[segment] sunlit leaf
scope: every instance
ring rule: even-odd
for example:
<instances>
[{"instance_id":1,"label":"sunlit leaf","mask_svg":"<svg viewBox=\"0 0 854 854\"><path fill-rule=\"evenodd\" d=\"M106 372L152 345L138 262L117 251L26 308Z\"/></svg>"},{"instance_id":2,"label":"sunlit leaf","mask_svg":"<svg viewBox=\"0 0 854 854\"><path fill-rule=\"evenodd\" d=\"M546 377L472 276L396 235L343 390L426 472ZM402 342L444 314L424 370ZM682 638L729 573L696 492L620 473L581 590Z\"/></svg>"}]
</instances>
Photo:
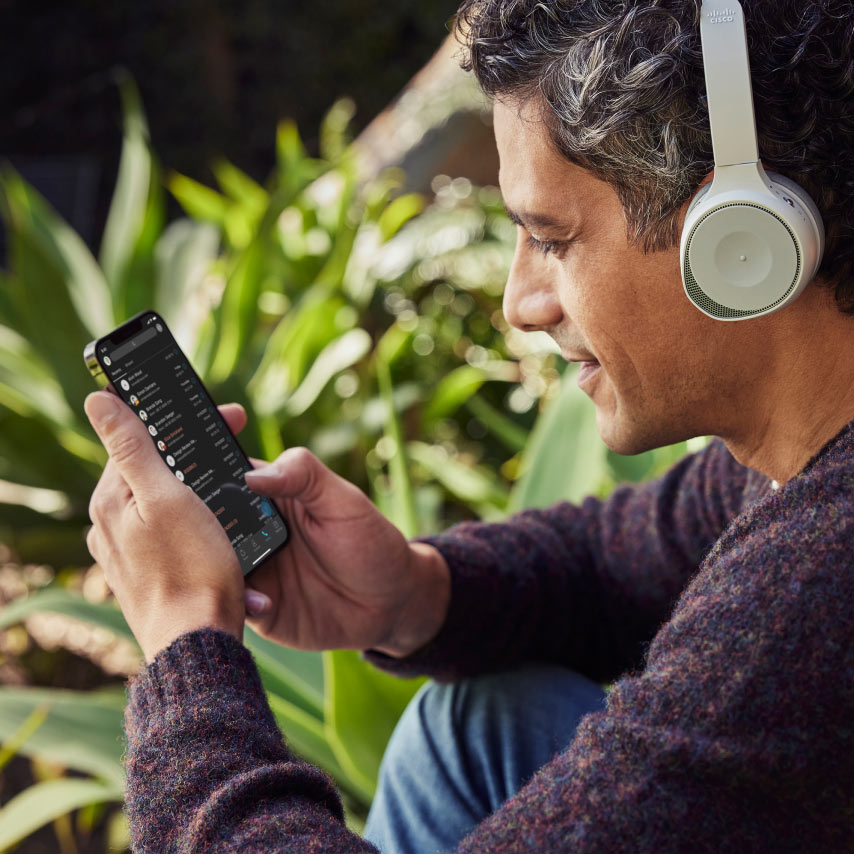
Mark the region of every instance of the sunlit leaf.
<instances>
[{"instance_id":1,"label":"sunlit leaf","mask_svg":"<svg viewBox=\"0 0 854 854\"><path fill-rule=\"evenodd\" d=\"M18 843L39 828L61 816L88 804L105 801L122 801L121 787L95 780L73 779L62 779L38 783L15 796L0 809L0 849L4 850Z\"/></svg>"},{"instance_id":2,"label":"sunlit leaf","mask_svg":"<svg viewBox=\"0 0 854 854\"><path fill-rule=\"evenodd\" d=\"M608 473L606 453L607 449L600 437L596 426L595 408L590 400L576 387L574 370L567 370L562 378L560 393L548 405L538 419L523 457L523 473L512 489L508 509L511 513L533 507L546 508L561 500L576 502L591 494L595 494Z\"/></svg>"},{"instance_id":3,"label":"sunlit leaf","mask_svg":"<svg viewBox=\"0 0 854 854\"><path fill-rule=\"evenodd\" d=\"M114 294L118 294L124 282L143 228L146 214L152 171L152 161L149 149L148 130L137 89L130 76L124 76L119 85L124 114L124 136L117 180L101 243L100 260L105 276Z\"/></svg>"}]
</instances>

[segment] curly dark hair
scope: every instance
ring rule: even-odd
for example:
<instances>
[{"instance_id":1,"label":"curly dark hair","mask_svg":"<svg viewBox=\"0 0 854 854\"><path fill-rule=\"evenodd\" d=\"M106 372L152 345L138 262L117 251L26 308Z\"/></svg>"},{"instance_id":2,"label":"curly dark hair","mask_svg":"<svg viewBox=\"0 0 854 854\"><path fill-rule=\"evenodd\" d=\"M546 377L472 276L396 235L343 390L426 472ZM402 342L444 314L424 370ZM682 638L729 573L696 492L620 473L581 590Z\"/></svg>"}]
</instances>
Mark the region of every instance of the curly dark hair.
<instances>
[{"instance_id":1,"label":"curly dark hair","mask_svg":"<svg viewBox=\"0 0 854 854\"><path fill-rule=\"evenodd\" d=\"M678 211L713 165L699 29L701 0L464 0L457 15L458 38L465 46L462 67L474 71L482 89L492 97L523 98L540 95L548 106L547 121L553 142L566 158L588 169L614 187L626 212L630 239L649 251L678 245ZM812 196L821 211L826 230L826 249L818 275L834 292L839 309L854 314L854 3L841 0L745 0L744 5L760 156L765 166L798 182Z\"/></svg>"}]
</instances>

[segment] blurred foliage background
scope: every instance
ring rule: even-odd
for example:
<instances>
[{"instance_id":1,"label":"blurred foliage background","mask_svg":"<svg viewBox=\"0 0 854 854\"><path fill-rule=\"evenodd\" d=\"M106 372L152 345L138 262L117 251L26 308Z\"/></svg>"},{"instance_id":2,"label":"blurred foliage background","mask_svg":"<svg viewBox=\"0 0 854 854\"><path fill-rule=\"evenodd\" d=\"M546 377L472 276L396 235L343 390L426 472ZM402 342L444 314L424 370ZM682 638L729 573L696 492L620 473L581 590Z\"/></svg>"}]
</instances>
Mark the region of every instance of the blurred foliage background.
<instances>
[{"instance_id":1,"label":"blurred foliage background","mask_svg":"<svg viewBox=\"0 0 854 854\"><path fill-rule=\"evenodd\" d=\"M509 330L501 311L501 295L516 236L495 187L475 185L461 173L430 173L430 159L405 160L410 174L398 168L365 168L364 137L354 143L356 102L346 98L333 102L307 144L294 122L231 117L236 130L267 145L262 157L247 149L228 159L215 152L236 150L225 138L196 137L195 157L158 157L140 94L131 74L110 72L122 102L121 149L98 234L87 241L9 161L0 169L0 210L8 247L0 276L0 716L0 851L123 851L129 843L121 809L123 680L141 667L140 653L85 546L88 500L107 458L81 407L94 386L81 360L84 344L146 307L161 312L216 400L242 402L250 420L240 440L248 454L272 460L287 446L306 445L331 467L361 487L408 536L435 532L463 519L499 520L519 509L609 492L618 481L653 477L689 449L684 444L631 458L614 456L598 439L593 409L547 337ZM354 652L305 653L283 649L247 632L274 714L295 750L328 770L342 787L351 825L358 830L370 803L382 751L398 716L418 685L375 672ZM436 96L412 89L397 103L405 128L420 116L424 138L462 112L480 109L469 80L458 76ZM346 15L331 2L312 7L315 18L341 22L365 7L354 27L369 25L371 3L350 4ZM271 24L266 4L249 3L241 26ZM298 37L304 12L295 12L290 31L270 36L271 44ZM430 3L410 3L388 13L390 18L419 9L443 21ZM211 6L237 41L228 3ZM378 63L383 51L366 39L364 67ZM297 99L317 107L308 82ZM412 192L411 173L421 170L420 192ZM141 6L127 25L144 27ZM185 2L173 14L190 14L197 6Z\"/></svg>"}]
</instances>

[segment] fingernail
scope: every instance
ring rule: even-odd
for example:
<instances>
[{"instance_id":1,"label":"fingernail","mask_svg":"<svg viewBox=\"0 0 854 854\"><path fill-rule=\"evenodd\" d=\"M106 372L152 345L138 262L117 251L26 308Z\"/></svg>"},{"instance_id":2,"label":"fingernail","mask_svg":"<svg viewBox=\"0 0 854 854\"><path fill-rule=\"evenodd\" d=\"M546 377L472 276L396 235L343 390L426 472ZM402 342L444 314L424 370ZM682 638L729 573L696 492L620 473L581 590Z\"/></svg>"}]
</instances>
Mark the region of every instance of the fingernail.
<instances>
[{"instance_id":1,"label":"fingernail","mask_svg":"<svg viewBox=\"0 0 854 854\"><path fill-rule=\"evenodd\" d=\"M258 616L266 610L271 601L266 595L248 588L245 592L245 602L247 612L252 616Z\"/></svg>"},{"instance_id":2,"label":"fingernail","mask_svg":"<svg viewBox=\"0 0 854 854\"><path fill-rule=\"evenodd\" d=\"M247 479L253 479L274 478L279 474L278 470L272 465L268 465L257 469L248 470L243 476Z\"/></svg>"},{"instance_id":3,"label":"fingernail","mask_svg":"<svg viewBox=\"0 0 854 854\"><path fill-rule=\"evenodd\" d=\"M96 392L88 395L84 402L84 409L92 424L97 427L106 423L112 418L119 414L121 402L109 393Z\"/></svg>"}]
</instances>

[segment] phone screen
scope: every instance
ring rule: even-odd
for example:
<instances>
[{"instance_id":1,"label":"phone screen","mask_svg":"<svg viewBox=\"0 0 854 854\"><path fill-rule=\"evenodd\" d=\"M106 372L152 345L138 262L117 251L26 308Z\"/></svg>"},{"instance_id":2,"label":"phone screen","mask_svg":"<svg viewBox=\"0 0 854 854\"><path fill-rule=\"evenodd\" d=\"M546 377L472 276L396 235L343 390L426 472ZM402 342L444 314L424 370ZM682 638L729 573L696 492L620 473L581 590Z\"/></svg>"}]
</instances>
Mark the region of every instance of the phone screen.
<instances>
[{"instance_id":1,"label":"phone screen","mask_svg":"<svg viewBox=\"0 0 854 854\"><path fill-rule=\"evenodd\" d=\"M147 311L133 318L109 335L94 343L98 363L115 390L145 424L164 462L178 479L193 490L210 508L228 535L245 575L287 542L289 534L287 524L272 501L252 491L246 485L242 474L252 468L242 449L163 320L154 311Z\"/></svg>"}]
</instances>

